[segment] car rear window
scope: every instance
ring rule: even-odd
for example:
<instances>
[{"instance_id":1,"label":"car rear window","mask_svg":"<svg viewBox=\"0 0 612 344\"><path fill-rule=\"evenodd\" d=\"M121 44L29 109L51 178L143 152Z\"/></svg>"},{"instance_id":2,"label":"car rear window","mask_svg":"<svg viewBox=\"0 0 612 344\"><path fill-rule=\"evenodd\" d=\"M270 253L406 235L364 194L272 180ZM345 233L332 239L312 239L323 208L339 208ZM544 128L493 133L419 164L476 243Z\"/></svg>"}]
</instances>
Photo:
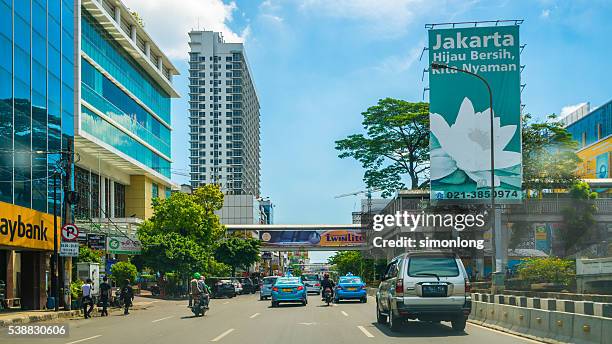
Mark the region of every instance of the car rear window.
<instances>
[{"instance_id":1,"label":"car rear window","mask_svg":"<svg viewBox=\"0 0 612 344\"><path fill-rule=\"evenodd\" d=\"M274 284L276 282L277 278L266 278L263 280L263 284Z\"/></svg>"},{"instance_id":2,"label":"car rear window","mask_svg":"<svg viewBox=\"0 0 612 344\"><path fill-rule=\"evenodd\" d=\"M436 277L455 277L459 275L459 269L454 257L423 257L410 257L408 267L408 276L418 276L423 277L427 276Z\"/></svg>"},{"instance_id":3,"label":"car rear window","mask_svg":"<svg viewBox=\"0 0 612 344\"><path fill-rule=\"evenodd\" d=\"M302 275L302 279L305 281L317 281L319 280L319 276L317 275Z\"/></svg>"},{"instance_id":4,"label":"car rear window","mask_svg":"<svg viewBox=\"0 0 612 344\"><path fill-rule=\"evenodd\" d=\"M278 278L277 284L295 284L300 282L299 278L280 278L279 280Z\"/></svg>"},{"instance_id":5,"label":"car rear window","mask_svg":"<svg viewBox=\"0 0 612 344\"><path fill-rule=\"evenodd\" d=\"M358 277L340 277L339 282L340 283L361 283L361 279Z\"/></svg>"}]
</instances>

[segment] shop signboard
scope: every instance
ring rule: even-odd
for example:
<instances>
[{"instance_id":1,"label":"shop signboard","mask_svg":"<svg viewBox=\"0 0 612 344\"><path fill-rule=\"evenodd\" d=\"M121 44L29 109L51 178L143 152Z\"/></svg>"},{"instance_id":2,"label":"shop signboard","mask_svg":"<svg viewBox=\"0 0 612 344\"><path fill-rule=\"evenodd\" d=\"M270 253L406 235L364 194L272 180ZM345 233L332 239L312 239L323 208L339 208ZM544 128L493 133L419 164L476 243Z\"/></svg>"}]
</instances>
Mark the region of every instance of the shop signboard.
<instances>
[{"instance_id":1,"label":"shop signboard","mask_svg":"<svg viewBox=\"0 0 612 344\"><path fill-rule=\"evenodd\" d=\"M105 250L106 248L106 235L102 234L92 233L88 233L87 236L87 243L89 248L97 250Z\"/></svg>"},{"instance_id":2,"label":"shop signboard","mask_svg":"<svg viewBox=\"0 0 612 344\"><path fill-rule=\"evenodd\" d=\"M430 198L435 201L488 202L491 198L491 184L495 186L495 198L498 203L513 203L521 200L522 176L520 97L520 49L518 25L504 26L487 26L429 29L429 62L453 67L473 74L442 68L429 68L430 110L430 165L431 188ZM491 87L494 119L493 123L494 143L491 147L490 99L486 85L473 73L486 80ZM492 147L495 154L495 178L491 182L491 151Z\"/></svg>"},{"instance_id":3,"label":"shop signboard","mask_svg":"<svg viewBox=\"0 0 612 344\"><path fill-rule=\"evenodd\" d=\"M20 248L35 249L52 251L54 247L55 234L54 229L54 219L53 215L37 211L27 208L6 203L0 201L0 246L4 246ZM61 223L61 218L57 217L57 223Z\"/></svg>"},{"instance_id":4,"label":"shop signboard","mask_svg":"<svg viewBox=\"0 0 612 344\"><path fill-rule=\"evenodd\" d=\"M109 236L107 240L107 250L109 253L120 254L125 254L136 255L141 254L141 245L140 241L136 240L135 238L131 238L123 236Z\"/></svg>"}]
</instances>

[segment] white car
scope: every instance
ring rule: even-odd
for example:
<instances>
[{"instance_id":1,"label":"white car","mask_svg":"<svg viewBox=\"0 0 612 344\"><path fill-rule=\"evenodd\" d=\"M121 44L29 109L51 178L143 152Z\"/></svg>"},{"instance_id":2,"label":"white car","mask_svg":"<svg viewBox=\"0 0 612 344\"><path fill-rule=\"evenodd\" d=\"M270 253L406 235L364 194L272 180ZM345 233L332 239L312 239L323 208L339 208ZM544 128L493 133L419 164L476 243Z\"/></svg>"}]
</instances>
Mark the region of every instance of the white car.
<instances>
[{"instance_id":1,"label":"white car","mask_svg":"<svg viewBox=\"0 0 612 344\"><path fill-rule=\"evenodd\" d=\"M315 293L320 294L321 292L321 283L320 278L318 274L302 274L301 279L302 277L302 281L306 287L307 293Z\"/></svg>"},{"instance_id":2,"label":"white car","mask_svg":"<svg viewBox=\"0 0 612 344\"><path fill-rule=\"evenodd\" d=\"M243 293L243 289L242 285L238 279L234 278L232 278L232 282L234 285L236 293L237 294L239 295Z\"/></svg>"}]
</instances>

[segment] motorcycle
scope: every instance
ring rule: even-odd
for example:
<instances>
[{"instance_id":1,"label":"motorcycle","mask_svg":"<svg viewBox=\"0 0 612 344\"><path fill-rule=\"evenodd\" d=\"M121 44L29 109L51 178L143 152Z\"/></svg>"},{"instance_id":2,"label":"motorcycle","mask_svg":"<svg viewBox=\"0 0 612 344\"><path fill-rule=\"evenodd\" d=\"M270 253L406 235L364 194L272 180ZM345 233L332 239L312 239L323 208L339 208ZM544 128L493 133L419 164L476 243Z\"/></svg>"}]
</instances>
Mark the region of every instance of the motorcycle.
<instances>
[{"instance_id":1,"label":"motorcycle","mask_svg":"<svg viewBox=\"0 0 612 344\"><path fill-rule=\"evenodd\" d=\"M324 300L326 303L328 307L332 301L332 292L330 288L325 288L324 293L323 291L324 298Z\"/></svg>"},{"instance_id":2,"label":"motorcycle","mask_svg":"<svg viewBox=\"0 0 612 344\"><path fill-rule=\"evenodd\" d=\"M199 296L194 298L192 307L191 308L192 311L196 317L200 316L204 316L208 309L208 302L206 298Z\"/></svg>"}]
</instances>

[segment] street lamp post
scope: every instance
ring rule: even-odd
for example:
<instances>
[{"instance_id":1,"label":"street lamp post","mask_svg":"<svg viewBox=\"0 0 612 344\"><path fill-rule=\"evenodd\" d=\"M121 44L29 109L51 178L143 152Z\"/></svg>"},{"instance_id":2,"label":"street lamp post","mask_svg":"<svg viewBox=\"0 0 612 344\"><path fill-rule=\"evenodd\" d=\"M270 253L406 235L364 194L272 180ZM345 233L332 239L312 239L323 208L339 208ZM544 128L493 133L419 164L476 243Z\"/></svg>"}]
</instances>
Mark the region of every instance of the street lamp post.
<instances>
[{"instance_id":1,"label":"street lamp post","mask_svg":"<svg viewBox=\"0 0 612 344\"><path fill-rule=\"evenodd\" d=\"M499 273L501 268L496 262L498 253L496 246L496 239L500 233L496 233L496 214L495 191L494 177L495 177L494 163L495 159L494 144L494 125L493 102L493 97L491 88L487 80L480 75L469 71L444 64L443 63L431 63L431 68L435 70L449 69L476 77L483 82L487 89L489 97L490 127L490 144L491 188L491 199L490 203L492 212L491 216L492 232L492 268L495 273Z\"/></svg>"}]
</instances>

